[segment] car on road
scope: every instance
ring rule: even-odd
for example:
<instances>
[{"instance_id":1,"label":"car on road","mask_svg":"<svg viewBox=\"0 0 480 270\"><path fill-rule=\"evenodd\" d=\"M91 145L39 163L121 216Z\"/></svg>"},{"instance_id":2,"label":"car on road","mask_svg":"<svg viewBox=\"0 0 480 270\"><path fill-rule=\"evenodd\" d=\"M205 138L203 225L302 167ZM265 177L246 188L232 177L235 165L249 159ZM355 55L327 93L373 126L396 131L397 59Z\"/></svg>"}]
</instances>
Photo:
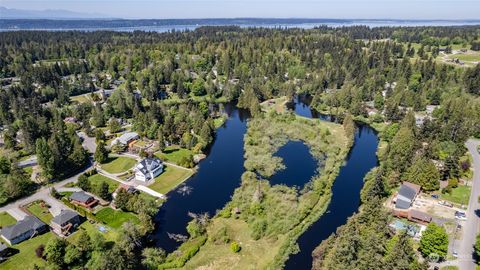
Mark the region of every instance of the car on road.
<instances>
[{"instance_id":1,"label":"car on road","mask_svg":"<svg viewBox=\"0 0 480 270\"><path fill-rule=\"evenodd\" d=\"M457 251L453 251L452 256L456 258L458 258L458 252Z\"/></svg>"}]
</instances>

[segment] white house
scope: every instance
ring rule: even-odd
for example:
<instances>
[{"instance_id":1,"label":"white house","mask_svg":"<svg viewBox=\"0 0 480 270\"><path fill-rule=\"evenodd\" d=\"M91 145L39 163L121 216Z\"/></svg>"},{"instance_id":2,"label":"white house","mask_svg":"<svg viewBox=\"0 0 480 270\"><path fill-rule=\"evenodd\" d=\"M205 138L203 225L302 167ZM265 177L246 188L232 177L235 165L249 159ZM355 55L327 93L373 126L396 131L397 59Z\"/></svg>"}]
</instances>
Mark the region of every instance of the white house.
<instances>
[{"instance_id":1,"label":"white house","mask_svg":"<svg viewBox=\"0 0 480 270\"><path fill-rule=\"evenodd\" d=\"M155 158L146 158L141 161L136 165L135 170L135 179L137 180L146 182L153 179L159 175L163 172L163 168L164 166L162 161L158 158L153 157Z\"/></svg>"}]
</instances>

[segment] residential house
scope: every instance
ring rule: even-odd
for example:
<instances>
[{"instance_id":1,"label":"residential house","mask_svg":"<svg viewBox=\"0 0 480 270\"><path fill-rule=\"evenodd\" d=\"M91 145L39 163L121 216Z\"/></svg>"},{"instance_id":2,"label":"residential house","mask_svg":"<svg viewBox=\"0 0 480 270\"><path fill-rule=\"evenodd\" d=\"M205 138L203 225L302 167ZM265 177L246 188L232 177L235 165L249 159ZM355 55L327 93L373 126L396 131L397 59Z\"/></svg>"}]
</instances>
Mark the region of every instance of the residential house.
<instances>
[{"instance_id":1,"label":"residential house","mask_svg":"<svg viewBox=\"0 0 480 270\"><path fill-rule=\"evenodd\" d=\"M70 234L80 223L81 225L81 219L80 215L76 212L71 210L62 210L60 214L54 217L51 222L51 226L54 232L61 236L66 236Z\"/></svg>"},{"instance_id":2,"label":"residential house","mask_svg":"<svg viewBox=\"0 0 480 270\"><path fill-rule=\"evenodd\" d=\"M45 232L48 230L48 226L44 223L34 216L27 216L22 220L13 225L3 228L0 233L2 238L9 244L12 245L17 244L27 239L29 239L37 235Z\"/></svg>"},{"instance_id":3,"label":"residential house","mask_svg":"<svg viewBox=\"0 0 480 270\"><path fill-rule=\"evenodd\" d=\"M163 172L163 168L164 166L162 161L158 158L153 157L155 158L146 158L141 161L136 165L135 170L135 179L137 180L146 182L153 179L159 175Z\"/></svg>"},{"instance_id":4,"label":"residential house","mask_svg":"<svg viewBox=\"0 0 480 270\"><path fill-rule=\"evenodd\" d=\"M115 198L120 190L122 189L126 191L130 194L133 194L137 192L137 190L134 186L126 184L120 184L117 189L113 192L112 197Z\"/></svg>"},{"instance_id":5,"label":"residential house","mask_svg":"<svg viewBox=\"0 0 480 270\"><path fill-rule=\"evenodd\" d=\"M409 220L415 222L423 224L427 224L431 222L432 221L432 217L428 214L414 209L412 209L409 211L408 218Z\"/></svg>"},{"instance_id":6,"label":"residential house","mask_svg":"<svg viewBox=\"0 0 480 270\"><path fill-rule=\"evenodd\" d=\"M94 196L89 195L82 191L78 192L75 192L71 194L69 198L72 203L91 209L92 208L98 203L98 200L93 197Z\"/></svg>"},{"instance_id":7,"label":"residential house","mask_svg":"<svg viewBox=\"0 0 480 270\"><path fill-rule=\"evenodd\" d=\"M113 146L117 144L118 143L124 146L126 146L130 144L132 142L140 138L137 132L127 132L116 138L111 142L111 146Z\"/></svg>"},{"instance_id":8,"label":"residential house","mask_svg":"<svg viewBox=\"0 0 480 270\"><path fill-rule=\"evenodd\" d=\"M395 206L395 208L400 209L409 209L413 203L415 199L420 192L421 188L420 186L409 182L403 182L398 193L396 197Z\"/></svg>"}]
</instances>

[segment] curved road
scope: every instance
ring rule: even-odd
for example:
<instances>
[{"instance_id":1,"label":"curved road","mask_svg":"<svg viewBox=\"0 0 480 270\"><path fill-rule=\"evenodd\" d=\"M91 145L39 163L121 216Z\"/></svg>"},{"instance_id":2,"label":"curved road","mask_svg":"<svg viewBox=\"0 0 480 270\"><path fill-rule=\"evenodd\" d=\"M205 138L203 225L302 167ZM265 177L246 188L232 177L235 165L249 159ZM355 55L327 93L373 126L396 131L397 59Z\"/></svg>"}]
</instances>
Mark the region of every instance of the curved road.
<instances>
[{"instance_id":1,"label":"curved road","mask_svg":"<svg viewBox=\"0 0 480 270\"><path fill-rule=\"evenodd\" d=\"M474 170L473 183L468 208L466 213L467 219L464 229L463 237L460 243L458 253L458 265L461 270L474 270L476 266L474 258L474 248L476 237L479 232L480 224L480 205L479 201L480 191L480 155L478 152L477 148L480 144L479 140L471 139L467 141L466 146L471 154L473 159L473 163L472 166Z\"/></svg>"}]
</instances>

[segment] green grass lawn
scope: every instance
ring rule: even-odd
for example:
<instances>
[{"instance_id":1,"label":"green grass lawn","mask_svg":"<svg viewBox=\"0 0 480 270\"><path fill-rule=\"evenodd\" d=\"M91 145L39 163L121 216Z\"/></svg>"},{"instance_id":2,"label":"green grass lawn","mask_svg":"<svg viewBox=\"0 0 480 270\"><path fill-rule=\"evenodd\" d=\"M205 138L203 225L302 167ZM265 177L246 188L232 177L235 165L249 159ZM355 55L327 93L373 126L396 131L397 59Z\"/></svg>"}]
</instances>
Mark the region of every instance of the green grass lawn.
<instances>
[{"instance_id":1,"label":"green grass lawn","mask_svg":"<svg viewBox=\"0 0 480 270\"><path fill-rule=\"evenodd\" d=\"M109 191L110 193L114 192L119 185L119 182L116 181L110 178L97 173L93 175L88 178L91 186L91 189L95 191L96 190L98 190L98 188L101 184L102 182L106 182L109 186Z\"/></svg>"},{"instance_id":2,"label":"green grass lawn","mask_svg":"<svg viewBox=\"0 0 480 270\"><path fill-rule=\"evenodd\" d=\"M216 244L211 241L207 241L205 245L201 247L200 251L185 265L184 269L191 269L210 268L207 266L215 265L214 269L265 269L272 262L279 251L285 236L281 235L276 239L263 238L259 240L253 240L251 236L251 231L243 220L231 219L213 219L207 230L209 235L214 235L221 227L226 227L230 241L229 243L220 243ZM229 247L232 241L240 242L241 250L239 253L233 253Z\"/></svg>"},{"instance_id":3,"label":"green grass lawn","mask_svg":"<svg viewBox=\"0 0 480 270\"><path fill-rule=\"evenodd\" d=\"M456 188L452 189L452 190L451 194L445 193L446 194L441 194L441 199L449 201L454 203L466 205L468 204L471 190L471 187L462 185L463 186L459 186Z\"/></svg>"},{"instance_id":4,"label":"green grass lawn","mask_svg":"<svg viewBox=\"0 0 480 270\"><path fill-rule=\"evenodd\" d=\"M155 178L155 182L148 187L160 193L165 194L172 190L181 183L188 177L192 175L192 171L171 166L166 165L164 172Z\"/></svg>"},{"instance_id":5,"label":"green grass lawn","mask_svg":"<svg viewBox=\"0 0 480 270\"><path fill-rule=\"evenodd\" d=\"M449 55L449 57L450 59L457 58L462 61L465 61L476 62L480 61L480 53L475 53L473 54L457 54Z\"/></svg>"},{"instance_id":6,"label":"green grass lawn","mask_svg":"<svg viewBox=\"0 0 480 270\"><path fill-rule=\"evenodd\" d=\"M45 266L45 261L37 257L35 253L35 249L42 244L45 245L47 244L49 240L55 237L51 231L42 235L40 235L16 245L11 247L20 251L16 254L10 257L4 262L0 264L0 269L5 270L28 269L33 269L34 264L41 266Z\"/></svg>"},{"instance_id":7,"label":"green grass lawn","mask_svg":"<svg viewBox=\"0 0 480 270\"><path fill-rule=\"evenodd\" d=\"M139 220L138 218L134 213L126 212L119 210L115 210L109 207L108 207L101 210L97 213L96 214L96 218L100 221L104 223L108 226L112 228L116 229L120 228L122 224L128 221L130 221L135 224L139 224Z\"/></svg>"},{"instance_id":8,"label":"green grass lawn","mask_svg":"<svg viewBox=\"0 0 480 270\"><path fill-rule=\"evenodd\" d=\"M86 221L85 221L78 227L76 232L74 234L67 238L68 242L75 243L76 240L79 236L81 231L86 231L89 236L91 237L95 237L96 233L98 233L104 236L107 241L115 241L117 236L117 231L110 228L107 229L107 232L100 232L97 226L99 225L95 224L91 224L90 222Z\"/></svg>"},{"instance_id":9,"label":"green grass lawn","mask_svg":"<svg viewBox=\"0 0 480 270\"><path fill-rule=\"evenodd\" d=\"M184 157L188 157L188 156L193 154L191 150L187 149L181 148L178 146L168 146L170 147L166 147L164 151L155 153L156 156L163 160L177 164Z\"/></svg>"},{"instance_id":10,"label":"green grass lawn","mask_svg":"<svg viewBox=\"0 0 480 270\"><path fill-rule=\"evenodd\" d=\"M27 207L27 210L44 222L48 225L53 218L52 214L49 211L47 207L42 207L40 201L35 201L37 202L34 202Z\"/></svg>"},{"instance_id":11,"label":"green grass lawn","mask_svg":"<svg viewBox=\"0 0 480 270\"><path fill-rule=\"evenodd\" d=\"M1 212L0 215L0 227L4 227L12 225L16 223L16 219L11 216L11 215L6 212Z\"/></svg>"},{"instance_id":12,"label":"green grass lawn","mask_svg":"<svg viewBox=\"0 0 480 270\"><path fill-rule=\"evenodd\" d=\"M136 160L132 158L126 157L110 157L107 163L103 164L102 165L102 169L110 173L116 174L117 173L121 173L126 171L130 169L136 164Z\"/></svg>"}]
</instances>

